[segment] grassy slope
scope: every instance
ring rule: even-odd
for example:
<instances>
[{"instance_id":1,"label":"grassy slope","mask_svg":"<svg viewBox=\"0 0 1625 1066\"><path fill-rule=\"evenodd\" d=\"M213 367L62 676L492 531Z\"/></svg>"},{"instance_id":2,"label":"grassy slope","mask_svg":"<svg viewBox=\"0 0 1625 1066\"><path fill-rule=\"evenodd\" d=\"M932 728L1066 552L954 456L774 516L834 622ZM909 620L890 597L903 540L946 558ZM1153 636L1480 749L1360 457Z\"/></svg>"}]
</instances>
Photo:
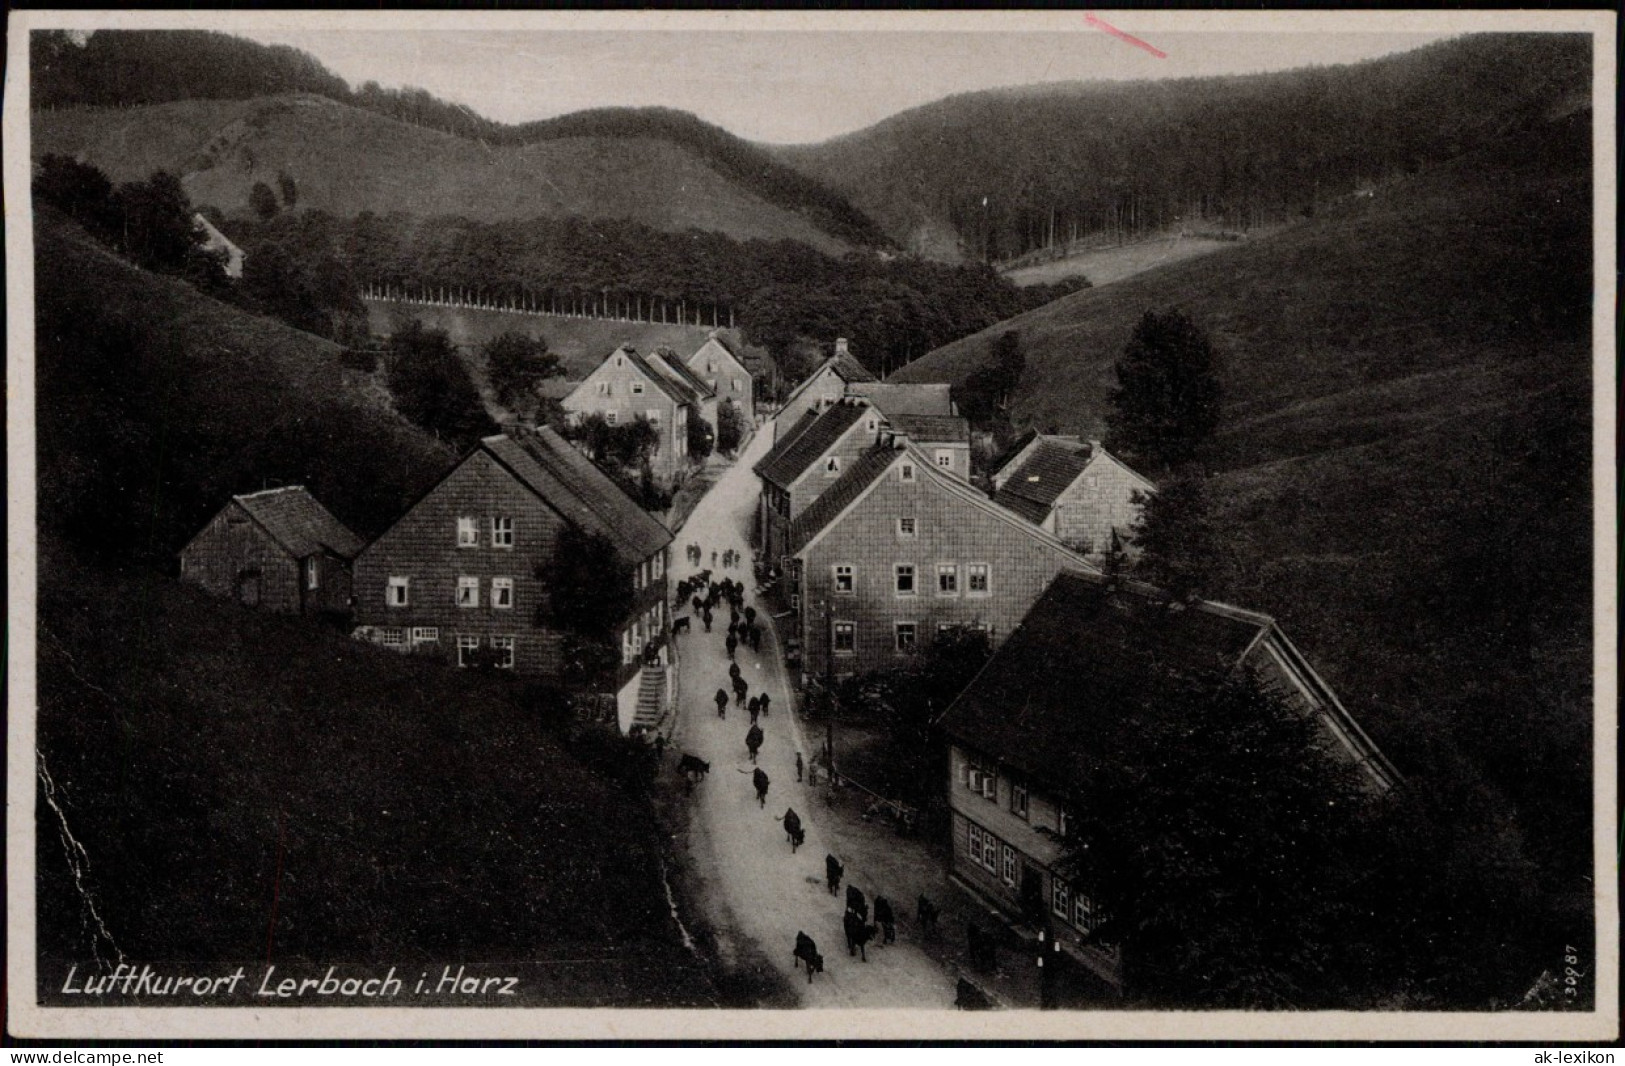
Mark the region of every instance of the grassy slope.
<instances>
[{"instance_id":1,"label":"grassy slope","mask_svg":"<svg viewBox=\"0 0 1625 1066\"><path fill-rule=\"evenodd\" d=\"M416 317L428 326L446 330L454 343L473 348L505 332L521 332L546 338L550 351L559 355L570 379L581 379L618 345L626 341L644 353L666 344L685 356L704 344L710 331L709 327L658 324L498 312L483 309L436 307L368 301L369 323L374 335L388 335L402 321ZM723 330L725 337L739 349L737 331Z\"/></svg>"},{"instance_id":2,"label":"grassy slope","mask_svg":"<svg viewBox=\"0 0 1625 1066\"><path fill-rule=\"evenodd\" d=\"M335 345L206 297L180 280L145 273L114 256L46 209L35 220L39 295L40 609L39 741L75 839L85 848L96 907L121 951L140 961L233 962L265 959L278 833L287 835L272 961L289 964L524 961L525 1003L658 1005L707 999L709 986L680 947L666 910L647 805L618 793L545 735L511 684L401 659L301 620L270 617L213 600L145 568L114 570L84 562L80 542L108 538L97 516L138 517L134 529L161 563L229 493L260 488L262 476L303 481L361 532L372 533L454 458L449 450L399 419L371 380L341 370ZM40 944L46 962L86 961L91 951L56 825L40 807ZM136 478L110 453L112 445L140 446L147 461ZM86 369L106 337L116 338L106 375ZM85 508L86 494L129 498L111 509Z\"/></svg>"},{"instance_id":3,"label":"grassy slope","mask_svg":"<svg viewBox=\"0 0 1625 1066\"><path fill-rule=\"evenodd\" d=\"M373 648L306 622L248 611L151 574L120 578L82 570L57 554L42 571L40 744L75 836L89 857L89 888L118 948L137 961L183 960L190 965L267 959L287 972L302 963L438 969L440 964L504 964L493 971L522 974L522 1005L701 1005L708 989L667 912L649 809L582 767L520 702L512 679L476 677ZM61 979L55 962L87 960L77 894L66 878L57 826L46 811L40 831L43 980Z\"/></svg>"},{"instance_id":4,"label":"grassy slope","mask_svg":"<svg viewBox=\"0 0 1625 1066\"><path fill-rule=\"evenodd\" d=\"M567 138L520 146L495 147L397 121L320 97L297 96L239 101L189 101L126 109L60 110L33 114L34 153L68 153L95 163L116 180L143 178L159 167L179 173L193 202L230 212L247 211L249 192L256 181L274 185L283 171L297 181L300 205L350 216L365 210L423 215L463 215L480 221L563 215L632 219L669 231L714 230L739 238L796 239L837 255L848 247L804 219L727 180L691 153L664 140L628 138Z\"/></svg>"},{"instance_id":5,"label":"grassy slope","mask_svg":"<svg viewBox=\"0 0 1625 1066\"><path fill-rule=\"evenodd\" d=\"M1470 160L1263 240L1070 296L936 351L894 375L895 380L959 381L983 360L1005 329L1020 330L1028 358L1016 412L1019 422L1091 435L1102 432L1115 360L1145 309L1179 306L1210 332L1222 356L1226 407L1211 494L1231 552L1219 593L1276 614L1393 756L1406 763L1440 719L1472 713L1476 668L1456 656L1488 622L1436 593L1467 550L1493 540L1522 541L1531 552L1524 564L1589 558L1583 467L1539 473L1540 447L1525 461L1507 460L1519 441L1588 439L1590 348L1582 330L1552 330L1536 323L1569 293L1589 288L1589 185L1583 149L1589 114L1488 157ZM1527 638L1532 671L1550 675L1551 703L1587 703L1588 580L1582 561L1570 578L1555 577ZM1557 515L1568 521L1543 543L1530 543L1525 530ZM1578 478L1581 500L1561 495Z\"/></svg>"}]
</instances>

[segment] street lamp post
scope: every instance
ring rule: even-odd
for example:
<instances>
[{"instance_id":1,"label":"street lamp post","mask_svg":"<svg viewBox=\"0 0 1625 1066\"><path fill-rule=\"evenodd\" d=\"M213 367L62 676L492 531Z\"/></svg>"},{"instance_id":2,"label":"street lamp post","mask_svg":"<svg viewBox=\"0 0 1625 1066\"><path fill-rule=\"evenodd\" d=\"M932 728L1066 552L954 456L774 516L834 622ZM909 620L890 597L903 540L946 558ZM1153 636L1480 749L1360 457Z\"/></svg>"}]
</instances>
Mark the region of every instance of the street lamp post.
<instances>
[{"instance_id":1,"label":"street lamp post","mask_svg":"<svg viewBox=\"0 0 1625 1066\"><path fill-rule=\"evenodd\" d=\"M1039 929L1036 961L1040 979L1040 1008L1046 1010L1056 1010L1055 985L1059 960L1060 944L1053 931L1047 927Z\"/></svg>"}]
</instances>

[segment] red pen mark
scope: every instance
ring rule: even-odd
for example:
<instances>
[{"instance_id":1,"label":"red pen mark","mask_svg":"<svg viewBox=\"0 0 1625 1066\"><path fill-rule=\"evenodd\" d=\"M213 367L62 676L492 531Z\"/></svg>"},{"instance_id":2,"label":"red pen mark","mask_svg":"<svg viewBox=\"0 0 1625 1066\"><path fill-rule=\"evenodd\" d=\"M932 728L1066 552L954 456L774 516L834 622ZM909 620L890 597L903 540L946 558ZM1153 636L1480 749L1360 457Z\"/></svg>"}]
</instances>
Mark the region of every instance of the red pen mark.
<instances>
[{"instance_id":1,"label":"red pen mark","mask_svg":"<svg viewBox=\"0 0 1625 1066\"><path fill-rule=\"evenodd\" d=\"M1158 58L1167 58L1167 54L1143 40L1120 30L1091 13L1085 12L1085 19L1087 23L1110 34L1115 37L1127 43L1142 49Z\"/></svg>"}]
</instances>

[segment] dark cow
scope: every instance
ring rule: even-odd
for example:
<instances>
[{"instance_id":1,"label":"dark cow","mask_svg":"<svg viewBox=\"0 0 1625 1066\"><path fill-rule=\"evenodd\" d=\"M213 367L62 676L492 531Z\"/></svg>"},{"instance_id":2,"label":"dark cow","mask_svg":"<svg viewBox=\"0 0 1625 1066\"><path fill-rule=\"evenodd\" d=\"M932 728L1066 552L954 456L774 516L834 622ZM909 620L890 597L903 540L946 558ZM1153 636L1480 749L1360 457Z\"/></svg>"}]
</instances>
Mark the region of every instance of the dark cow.
<instances>
[{"instance_id":1,"label":"dark cow","mask_svg":"<svg viewBox=\"0 0 1625 1066\"><path fill-rule=\"evenodd\" d=\"M883 932L882 944L894 943L896 938L895 916L890 903L884 896L877 895L874 901L874 915L876 923Z\"/></svg>"},{"instance_id":2,"label":"dark cow","mask_svg":"<svg viewBox=\"0 0 1625 1066\"><path fill-rule=\"evenodd\" d=\"M806 966L808 975L808 983L811 984L814 973L823 973L823 957L817 951L815 941L803 932L798 931L793 956L793 966L797 968L804 962Z\"/></svg>"},{"instance_id":3,"label":"dark cow","mask_svg":"<svg viewBox=\"0 0 1625 1066\"><path fill-rule=\"evenodd\" d=\"M770 694L764 691L760 697L760 709L762 716L766 717L769 713L770 699Z\"/></svg>"},{"instance_id":4,"label":"dark cow","mask_svg":"<svg viewBox=\"0 0 1625 1066\"><path fill-rule=\"evenodd\" d=\"M733 688L736 700L741 705L745 704L748 691L748 683L741 677L737 677L733 679Z\"/></svg>"},{"instance_id":5,"label":"dark cow","mask_svg":"<svg viewBox=\"0 0 1625 1066\"><path fill-rule=\"evenodd\" d=\"M752 606L746 606L743 612L747 624L754 625L756 618L756 609Z\"/></svg>"},{"instance_id":6,"label":"dark cow","mask_svg":"<svg viewBox=\"0 0 1625 1066\"><path fill-rule=\"evenodd\" d=\"M917 901L917 922L922 935L934 936L939 912L937 906L927 897L922 892Z\"/></svg>"},{"instance_id":7,"label":"dark cow","mask_svg":"<svg viewBox=\"0 0 1625 1066\"><path fill-rule=\"evenodd\" d=\"M758 752L764 740L764 735L759 726L753 724L746 735L745 741L751 762L755 764L757 760Z\"/></svg>"},{"instance_id":8,"label":"dark cow","mask_svg":"<svg viewBox=\"0 0 1625 1066\"><path fill-rule=\"evenodd\" d=\"M733 679L737 679L742 676L742 672L738 663L734 662L729 665L730 684Z\"/></svg>"},{"instance_id":9,"label":"dark cow","mask_svg":"<svg viewBox=\"0 0 1625 1066\"><path fill-rule=\"evenodd\" d=\"M837 895L844 872L844 866L830 853L826 858L826 878L829 894L833 896Z\"/></svg>"},{"instance_id":10,"label":"dark cow","mask_svg":"<svg viewBox=\"0 0 1625 1066\"><path fill-rule=\"evenodd\" d=\"M849 909L843 920L843 924L850 955L860 955L863 962L866 962L866 945L874 936L875 928Z\"/></svg>"},{"instance_id":11,"label":"dark cow","mask_svg":"<svg viewBox=\"0 0 1625 1066\"><path fill-rule=\"evenodd\" d=\"M678 766L678 771L685 779L687 788L690 792L696 782L708 775L710 767L708 762L700 759L692 754L685 753L681 756Z\"/></svg>"},{"instance_id":12,"label":"dark cow","mask_svg":"<svg viewBox=\"0 0 1625 1066\"><path fill-rule=\"evenodd\" d=\"M738 644L738 639L732 632L726 637L725 645L728 657L733 660Z\"/></svg>"},{"instance_id":13,"label":"dark cow","mask_svg":"<svg viewBox=\"0 0 1625 1066\"><path fill-rule=\"evenodd\" d=\"M854 885L848 885L846 892L846 907L848 911L857 915L862 921L867 921L869 916L869 905L865 894Z\"/></svg>"},{"instance_id":14,"label":"dark cow","mask_svg":"<svg viewBox=\"0 0 1625 1066\"><path fill-rule=\"evenodd\" d=\"M765 808L765 800L770 784L769 778L762 769L758 768L754 771L752 779L760 807Z\"/></svg>"},{"instance_id":15,"label":"dark cow","mask_svg":"<svg viewBox=\"0 0 1625 1066\"><path fill-rule=\"evenodd\" d=\"M805 834L799 816L792 808L788 808L783 818L783 824L792 847L793 854L805 840Z\"/></svg>"},{"instance_id":16,"label":"dark cow","mask_svg":"<svg viewBox=\"0 0 1625 1066\"><path fill-rule=\"evenodd\" d=\"M671 630L673 635L689 631L691 627L691 618L687 616L677 618L673 621Z\"/></svg>"}]
</instances>

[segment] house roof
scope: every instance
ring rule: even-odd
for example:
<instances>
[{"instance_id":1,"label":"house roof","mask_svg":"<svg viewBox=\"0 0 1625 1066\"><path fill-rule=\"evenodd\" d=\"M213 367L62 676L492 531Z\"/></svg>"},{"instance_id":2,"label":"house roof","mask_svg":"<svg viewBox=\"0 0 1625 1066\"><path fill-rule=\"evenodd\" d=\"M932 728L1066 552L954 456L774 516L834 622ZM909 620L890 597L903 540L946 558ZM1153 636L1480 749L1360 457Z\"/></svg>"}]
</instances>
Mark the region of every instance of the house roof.
<instances>
[{"instance_id":1,"label":"house roof","mask_svg":"<svg viewBox=\"0 0 1625 1066\"><path fill-rule=\"evenodd\" d=\"M668 348L662 348L652 353L648 360L656 369L667 371L667 377L686 388L696 396L696 402L714 397L715 390L695 374L690 369L674 351Z\"/></svg>"},{"instance_id":2,"label":"house roof","mask_svg":"<svg viewBox=\"0 0 1625 1066\"><path fill-rule=\"evenodd\" d=\"M364 546L362 540L339 521L302 486L290 486L233 497L271 537L294 557L303 558L326 550L344 559L353 559Z\"/></svg>"},{"instance_id":3,"label":"house roof","mask_svg":"<svg viewBox=\"0 0 1625 1066\"><path fill-rule=\"evenodd\" d=\"M1083 441L1078 436L1072 435L1039 434L1036 430L1028 429L1021 434L992 461L989 472L991 477L995 477L1004 472L1006 466L1024 460L1029 446L1040 439L1075 448L1083 447Z\"/></svg>"},{"instance_id":4,"label":"house roof","mask_svg":"<svg viewBox=\"0 0 1625 1066\"><path fill-rule=\"evenodd\" d=\"M793 553L798 551L856 500L885 472L900 453L898 449L888 444L879 444L866 452L828 489L792 521L788 533L789 550Z\"/></svg>"},{"instance_id":5,"label":"house roof","mask_svg":"<svg viewBox=\"0 0 1625 1066\"><path fill-rule=\"evenodd\" d=\"M1092 459L1086 445L1081 453L1041 437L1034 445L1027 458L994 496L996 502L1034 522L1042 522L1048 515L1056 499L1080 476Z\"/></svg>"},{"instance_id":6,"label":"house roof","mask_svg":"<svg viewBox=\"0 0 1625 1066\"><path fill-rule=\"evenodd\" d=\"M930 415L951 416L956 414L951 397L951 385L938 383L888 383L875 381L872 377L866 380L848 381L848 395L864 397L887 416L914 415Z\"/></svg>"},{"instance_id":7,"label":"house roof","mask_svg":"<svg viewBox=\"0 0 1625 1066\"><path fill-rule=\"evenodd\" d=\"M888 415L887 420L895 429L917 442L938 443L969 443L969 426L967 420L959 416L899 414L901 415Z\"/></svg>"},{"instance_id":8,"label":"house roof","mask_svg":"<svg viewBox=\"0 0 1625 1066\"><path fill-rule=\"evenodd\" d=\"M784 454L794 443L818 418L821 412L810 409L803 412L799 419L779 436L766 455L753 466L753 471L760 474L764 467Z\"/></svg>"},{"instance_id":9,"label":"house roof","mask_svg":"<svg viewBox=\"0 0 1625 1066\"><path fill-rule=\"evenodd\" d=\"M1274 622L1268 616L1208 603L1173 609L1148 587L1087 574L1062 572L937 724L951 737L1063 792L1079 778L1111 762L1131 732L1143 728L1145 716L1158 710L1139 697L1170 672L1219 679L1235 668Z\"/></svg>"},{"instance_id":10,"label":"house roof","mask_svg":"<svg viewBox=\"0 0 1625 1066\"><path fill-rule=\"evenodd\" d=\"M480 446L510 470L520 482L579 528L606 536L616 547L624 563L636 566L672 541L672 533L635 503L614 481L548 426L515 438L504 434L483 438Z\"/></svg>"},{"instance_id":11,"label":"house roof","mask_svg":"<svg viewBox=\"0 0 1625 1066\"><path fill-rule=\"evenodd\" d=\"M826 360L789 393L784 402L787 407L827 371L833 373L843 381L849 389L853 383L875 383L879 380L854 357L848 352L841 350Z\"/></svg>"},{"instance_id":12,"label":"house roof","mask_svg":"<svg viewBox=\"0 0 1625 1066\"><path fill-rule=\"evenodd\" d=\"M801 433L781 452L776 448L776 455L763 460L755 469L760 476L780 487L787 488L797 479L870 410L867 406L855 403L837 403L823 411L807 429Z\"/></svg>"}]
</instances>

